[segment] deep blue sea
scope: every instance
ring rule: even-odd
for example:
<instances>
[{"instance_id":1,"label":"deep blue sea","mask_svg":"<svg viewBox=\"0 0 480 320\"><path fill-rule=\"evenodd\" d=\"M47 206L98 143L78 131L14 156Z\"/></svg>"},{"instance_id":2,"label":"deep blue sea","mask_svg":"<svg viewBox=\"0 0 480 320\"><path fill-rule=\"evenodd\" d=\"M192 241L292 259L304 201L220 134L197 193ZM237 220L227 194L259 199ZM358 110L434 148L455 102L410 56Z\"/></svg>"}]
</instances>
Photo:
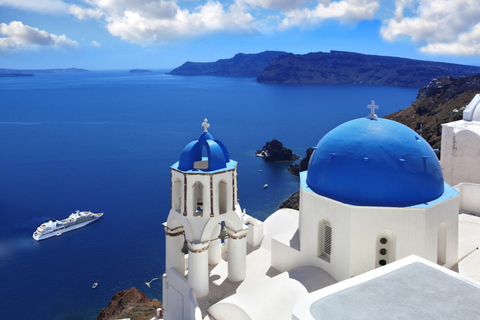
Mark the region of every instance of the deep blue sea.
<instances>
[{"instance_id":1,"label":"deep blue sea","mask_svg":"<svg viewBox=\"0 0 480 320\"><path fill-rule=\"evenodd\" d=\"M255 156L255 152L274 137L303 158L307 148L315 145L324 134L343 122L368 115L367 105L373 98L380 107L376 114L382 116L409 106L415 99L418 89L360 85L268 85L256 83L252 78L193 77L170 76L161 71L131 74L126 70L69 74L39 74L34 77L0 79L0 319L95 319L116 292L136 286L150 298L161 298L161 281L154 281L150 289L143 283L164 273L164 232L162 224L168 215L170 204L170 166L177 161L183 148L202 133L202 120L207 117L211 125L209 132L226 145L232 159L239 161L239 203L251 215L262 220L277 209L280 203L298 189L298 179L287 172L288 163L270 164ZM105 213L103 218L87 227L39 242L32 239L32 234L38 225L51 217L63 219L76 210L88 210ZM91 286L97 279L100 283L94 291Z\"/></svg>"}]
</instances>

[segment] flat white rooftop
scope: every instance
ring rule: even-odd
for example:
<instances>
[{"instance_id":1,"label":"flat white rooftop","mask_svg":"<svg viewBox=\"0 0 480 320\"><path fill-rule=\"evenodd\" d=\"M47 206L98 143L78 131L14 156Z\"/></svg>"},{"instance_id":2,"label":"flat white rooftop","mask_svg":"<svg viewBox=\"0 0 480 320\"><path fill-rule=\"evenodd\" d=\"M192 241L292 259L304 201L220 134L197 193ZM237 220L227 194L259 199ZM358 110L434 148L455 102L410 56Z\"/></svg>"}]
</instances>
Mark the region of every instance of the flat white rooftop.
<instances>
[{"instance_id":1,"label":"flat white rooftop","mask_svg":"<svg viewBox=\"0 0 480 320\"><path fill-rule=\"evenodd\" d=\"M390 264L384 267L375 269L359 276L343 281L304 297L300 298L294 310L295 319L310 320L333 319L377 320L390 319L449 319L476 320L479 316L478 311L480 307L480 283L462 276L457 273L415 256L411 256Z\"/></svg>"}]
</instances>

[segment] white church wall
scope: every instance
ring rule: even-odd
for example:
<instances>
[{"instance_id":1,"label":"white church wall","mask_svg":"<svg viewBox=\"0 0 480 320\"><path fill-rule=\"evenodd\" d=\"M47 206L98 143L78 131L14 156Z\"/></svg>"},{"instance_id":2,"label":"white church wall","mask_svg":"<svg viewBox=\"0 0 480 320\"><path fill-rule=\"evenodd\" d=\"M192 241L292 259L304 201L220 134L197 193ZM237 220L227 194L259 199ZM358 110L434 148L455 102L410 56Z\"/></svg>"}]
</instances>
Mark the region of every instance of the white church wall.
<instances>
[{"instance_id":1,"label":"white church wall","mask_svg":"<svg viewBox=\"0 0 480 320\"><path fill-rule=\"evenodd\" d=\"M291 241L295 236L298 229L292 229L275 236L271 240L271 266L280 271L287 271L302 265L303 261L302 256L300 251L294 247L291 247Z\"/></svg>"},{"instance_id":2,"label":"white church wall","mask_svg":"<svg viewBox=\"0 0 480 320\"><path fill-rule=\"evenodd\" d=\"M338 281L354 276L414 254L434 262L445 260L445 265L453 265L457 256L458 214L459 197L455 196L439 203L423 207L369 207L344 204L313 193L307 188L301 188L299 222L300 258L297 258L298 250L293 249L294 229L272 238L272 266L281 271L304 265L317 266L325 270ZM331 230L331 252L329 256L321 255L324 242L321 225L327 220ZM444 237L446 241L437 239Z\"/></svg>"},{"instance_id":3,"label":"white church wall","mask_svg":"<svg viewBox=\"0 0 480 320\"><path fill-rule=\"evenodd\" d=\"M379 265L377 260L381 258L377 251L381 246L377 243L382 237L386 237L390 243L386 244L388 259L384 260L389 263L411 254L424 255L425 231L425 211L417 209L396 208L386 207L370 207L352 206L351 234L352 232L351 242L348 244L351 248L351 258L350 272L349 276L354 276L373 269Z\"/></svg>"},{"instance_id":4,"label":"white church wall","mask_svg":"<svg viewBox=\"0 0 480 320\"><path fill-rule=\"evenodd\" d=\"M300 246L303 265L317 266L325 270L337 280L345 279L349 276L350 244L350 207L333 200L318 195L308 190L301 189L300 226ZM328 222L331 228L331 232L330 255L322 254L325 243L324 234L321 232L325 222Z\"/></svg>"},{"instance_id":5,"label":"white church wall","mask_svg":"<svg viewBox=\"0 0 480 320\"><path fill-rule=\"evenodd\" d=\"M476 170L479 166L480 152L480 123L476 122L467 122L463 120L449 123L442 125L441 156L441 165L443 172L445 182L451 185L455 185L462 182L480 183L480 170Z\"/></svg>"},{"instance_id":6,"label":"white church wall","mask_svg":"<svg viewBox=\"0 0 480 320\"><path fill-rule=\"evenodd\" d=\"M175 320L196 319L197 310L200 311L197 301L192 289L189 286L187 279L179 274L173 269L167 269L163 281L163 303L164 319Z\"/></svg>"},{"instance_id":7,"label":"white church wall","mask_svg":"<svg viewBox=\"0 0 480 320\"><path fill-rule=\"evenodd\" d=\"M457 196L427 208L401 208L379 207L352 207L351 231L350 256L351 265L350 276L358 275L379 266L377 259L384 259L387 264L413 254L420 256L437 264L439 227L443 221L446 225L446 266L454 265L457 255L458 221L458 206L459 200ZM382 246L377 243L382 233L392 238L388 240L393 242L393 247ZM383 258L378 249L383 247L388 249Z\"/></svg>"},{"instance_id":8,"label":"white church wall","mask_svg":"<svg viewBox=\"0 0 480 320\"><path fill-rule=\"evenodd\" d=\"M468 183L461 183L453 187L461 193L460 199L460 211L469 213L480 214L480 184Z\"/></svg>"},{"instance_id":9,"label":"white church wall","mask_svg":"<svg viewBox=\"0 0 480 320\"><path fill-rule=\"evenodd\" d=\"M430 207L426 211L426 226L425 253L424 258L434 263L439 263L448 268L457 263L458 255L458 213L460 202L460 198L458 195ZM441 239L444 235L446 237L445 242L439 241L439 236ZM442 223L446 229L441 230ZM445 257L439 259L439 256L445 255Z\"/></svg>"},{"instance_id":10,"label":"white church wall","mask_svg":"<svg viewBox=\"0 0 480 320\"><path fill-rule=\"evenodd\" d=\"M244 213L243 215L244 223L248 224L247 239L247 244L255 248L259 246L260 246L264 236L264 227L263 222L252 217Z\"/></svg>"}]
</instances>

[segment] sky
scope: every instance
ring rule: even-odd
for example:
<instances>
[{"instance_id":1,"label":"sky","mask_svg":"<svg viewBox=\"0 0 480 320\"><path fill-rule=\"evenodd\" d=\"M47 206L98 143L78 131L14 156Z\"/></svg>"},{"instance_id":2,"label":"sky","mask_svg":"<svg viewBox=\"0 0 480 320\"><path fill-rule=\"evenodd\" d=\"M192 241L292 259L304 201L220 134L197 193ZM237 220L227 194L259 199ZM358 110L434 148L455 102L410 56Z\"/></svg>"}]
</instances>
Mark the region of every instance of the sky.
<instances>
[{"instance_id":1,"label":"sky","mask_svg":"<svg viewBox=\"0 0 480 320\"><path fill-rule=\"evenodd\" d=\"M480 66L480 0L237 0L0 0L0 68L23 69L66 68L72 67L96 70L145 68L154 70L175 68L187 61L209 62L232 57L237 53L257 53L269 50L285 51L297 54L335 50Z\"/></svg>"}]
</instances>

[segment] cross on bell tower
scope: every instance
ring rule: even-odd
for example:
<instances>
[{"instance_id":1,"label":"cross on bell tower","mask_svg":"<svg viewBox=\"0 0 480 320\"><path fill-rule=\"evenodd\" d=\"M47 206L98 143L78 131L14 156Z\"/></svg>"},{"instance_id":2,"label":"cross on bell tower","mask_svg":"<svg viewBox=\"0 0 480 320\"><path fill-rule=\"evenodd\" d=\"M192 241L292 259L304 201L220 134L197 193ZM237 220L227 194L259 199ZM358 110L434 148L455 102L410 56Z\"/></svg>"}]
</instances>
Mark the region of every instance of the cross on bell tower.
<instances>
[{"instance_id":1,"label":"cross on bell tower","mask_svg":"<svg viewBox=\"0 0 480 320\"><path fill-rule=\"evenodd\" d=\"M202 124L202 127L204 127L204 132L207 133L208 131L209 126L210 128L210 123L209 125L208 120L209 119L205 118Z\"/></svg>"},{"instance_id":2,"label":"cross on bell tower","mask_svg":"<svg viewBox=\"0 0 480 320\"><path fill-rule=\"evenodd\" d=\"M371 104L366 106L368 107L367 108L371 109L371 113L367 116L367 119L377 119L378 117L375 113L375 109L377 109L380 107L377 105L375 105L375 101L373 100L371 100Z\"/></svg>"}]
</instances>

